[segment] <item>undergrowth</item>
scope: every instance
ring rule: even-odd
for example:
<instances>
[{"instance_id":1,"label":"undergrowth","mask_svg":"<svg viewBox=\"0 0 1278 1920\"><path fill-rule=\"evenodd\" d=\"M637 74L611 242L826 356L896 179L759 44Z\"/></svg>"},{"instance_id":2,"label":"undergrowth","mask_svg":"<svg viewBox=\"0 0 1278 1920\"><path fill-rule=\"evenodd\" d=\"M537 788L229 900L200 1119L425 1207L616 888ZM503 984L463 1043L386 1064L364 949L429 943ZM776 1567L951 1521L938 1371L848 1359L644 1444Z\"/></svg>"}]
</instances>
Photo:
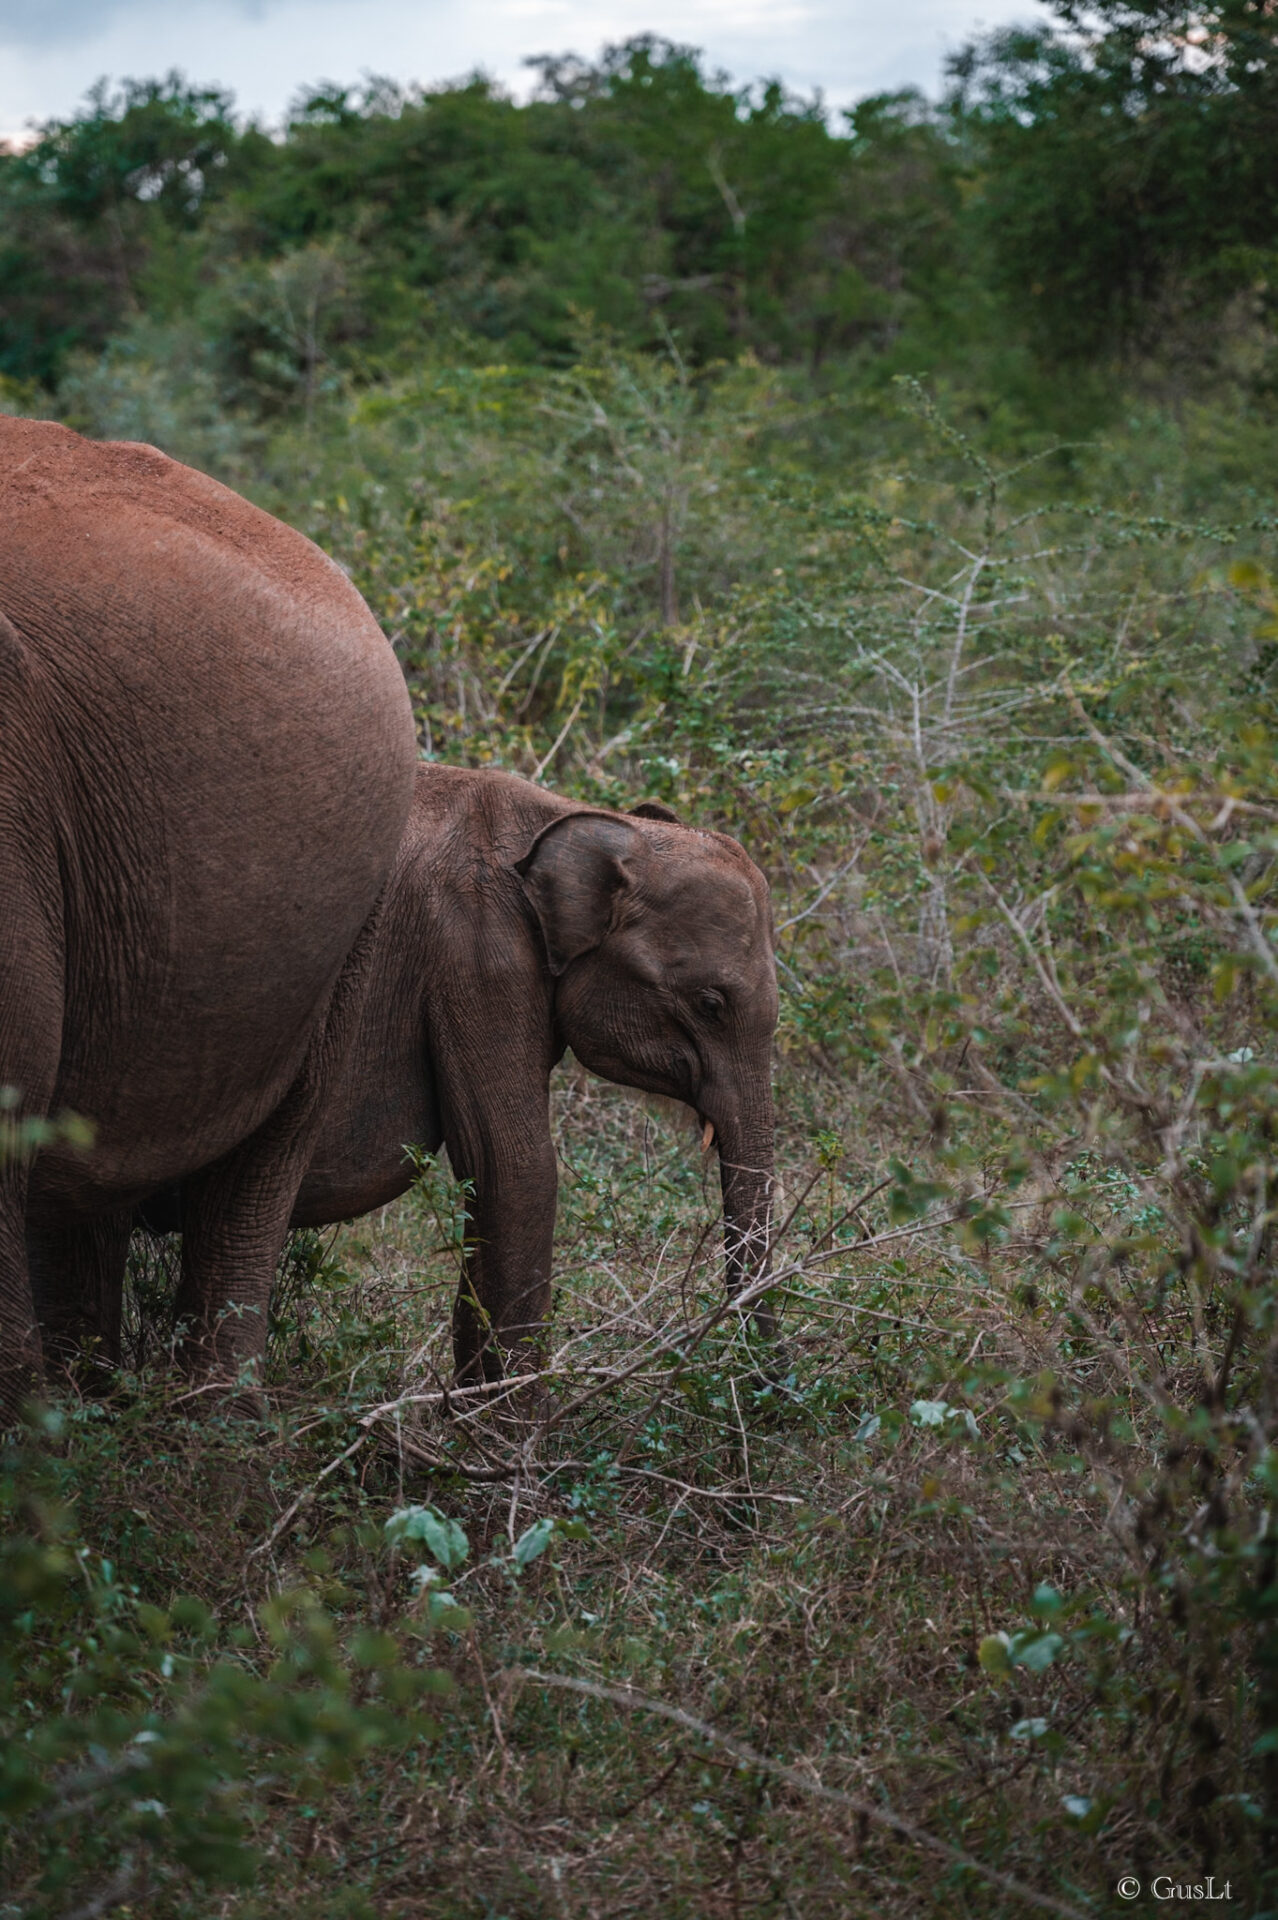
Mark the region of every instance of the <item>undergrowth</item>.
<instances>
[{"instance_id":1,"label":"undergrowth","mask_svg":"<svg viewBox=\"0 0 1278 1920\"><path fill-rule=\"evenodd\" d=\"M424 1916L1101 1914L1154 1908L1153 1882L1230 1884L1229 1910L1259 1914L1278 1902L1278 1539L1273 1526L1278 1385L1271 1261L1278 1110L1272 535L1265 501L1231 494L1214 516L1106 492L1084 501L1064 455L1005 472L910 385L911 450L836 484L798 457L806 426L757 369L702 397L602 350L593 365L531 396L500 371L487 384L512 453L505 531L462 538L443 474L404 476L424 446L420 387L354 408L351 439L380 434L381 477L309 491L307 511L397 637L430 754L515 767L599 802L658 792L696 821L736 830L773 878L783 993L772 1275L782 1343L768 1344L722 1292L713 1172L684 1121L563 1066L553 1089L562 1175L553 1335L541 1380L461 1393L449 1384L448 1320L466 1228L464 1195L428 1160L403 1202L287 1252L272 1308L268 1418L252 1430L205 1405L167 1367L173 1248L134 1243L127 1369L101 1400L61 1394L6 1453L1 1696L5 1897L21 1915L359 1914ZM558 497L584 544L570 582L541 545ZM437 401L437 430L477 403L471 373Z\"/></svg>"}]
</instances>

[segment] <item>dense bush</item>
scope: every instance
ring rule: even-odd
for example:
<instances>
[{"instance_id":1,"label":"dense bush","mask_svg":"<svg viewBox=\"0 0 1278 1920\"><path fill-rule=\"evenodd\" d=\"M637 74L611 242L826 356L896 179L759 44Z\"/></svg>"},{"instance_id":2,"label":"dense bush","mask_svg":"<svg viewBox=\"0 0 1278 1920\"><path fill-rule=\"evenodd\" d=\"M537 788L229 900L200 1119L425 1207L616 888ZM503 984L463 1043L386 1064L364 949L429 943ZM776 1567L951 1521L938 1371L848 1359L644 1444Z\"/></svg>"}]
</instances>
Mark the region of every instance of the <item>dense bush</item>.
<instances>
[{"instance_id":1,"label":"dense bush","mask_svg":"<svg viewBox=\"0 0 1278 1920\"><path fill-rule=\"evenodd\" d=\"M831 414L754 362L708 371L628 353L596 331L563 371L437 365L232 444L242 472L349 565L402 653L430 754L516 768L609 803L657 792L694 819L738 831L773 875L783 987L776 1290L786 1330L780 1369L722 1302L711 1196L680 1126L566 1069L555 1091L564 1180L548 1410L536 1438L448 1395L447 1326L465 1203L431 1164L400 1208L290 1253L272 1313L272 1420L256 1435L188 1417L165 1371L166 1251L136 1249L129 1374L105 1405L63 1401L39 1451L12 1455L5 1720L11 1873L34 1911L64 1912L91 1882L140 1913L207 1912L200 1875L254 1875L226 1911L343 1896L366 1912L772 1912L784 1887L801 1912L918 1911L1101 1910L1120 1874L1216 1875L1260 1894L1277 1818L1272 1223L1277 1136L1273 529L1260 425L1240 466L1208 410L1174 427L1152 415L1128 442L999 461L917 386ZM425 1727L412 1696L441 1671L454 1688ZM105 371L79 404L122 404ZM159 368L128 399L169 390Z\"/></svg>"}]
</instances>

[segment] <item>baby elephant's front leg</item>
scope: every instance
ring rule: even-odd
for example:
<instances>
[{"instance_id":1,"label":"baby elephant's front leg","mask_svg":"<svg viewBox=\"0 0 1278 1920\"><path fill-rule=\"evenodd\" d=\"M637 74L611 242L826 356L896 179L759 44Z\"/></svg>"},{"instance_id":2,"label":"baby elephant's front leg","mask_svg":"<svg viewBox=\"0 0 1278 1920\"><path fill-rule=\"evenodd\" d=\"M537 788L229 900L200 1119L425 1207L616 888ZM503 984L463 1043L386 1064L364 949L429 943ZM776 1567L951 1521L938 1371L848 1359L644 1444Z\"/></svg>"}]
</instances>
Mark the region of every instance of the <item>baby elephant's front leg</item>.
<instances>
[{"instance_id":1,"label":"baby elephant's front leg","mask_svg":"<svg viewBox=\"0 0 1278 1920\"><path fill-rule=\"evenodd\" d=\"M548 1132L525 1152L477 1154L473 1172L452 1161L459 1176L473 1183L466 1261L453 1322L455 1364L459 1383L493 1380L540 1368L544 1361L551 1300L551 1276L557 1191L556 1155Z\"/></svg>"}]
</instances>

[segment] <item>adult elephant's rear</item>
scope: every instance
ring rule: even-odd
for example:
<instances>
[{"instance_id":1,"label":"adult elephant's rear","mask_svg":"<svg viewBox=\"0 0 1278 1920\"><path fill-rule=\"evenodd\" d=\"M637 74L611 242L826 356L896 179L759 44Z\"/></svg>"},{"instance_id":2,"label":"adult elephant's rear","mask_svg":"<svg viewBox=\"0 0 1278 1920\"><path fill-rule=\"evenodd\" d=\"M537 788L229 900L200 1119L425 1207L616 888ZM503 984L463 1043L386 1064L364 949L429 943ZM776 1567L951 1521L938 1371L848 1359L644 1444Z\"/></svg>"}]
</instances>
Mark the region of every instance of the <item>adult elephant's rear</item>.
<instances>
[{"instance_id":1,"label":"adult elephant's rear","mask_svg":"<svg viewBox=\"0 0 1278 1920\"><path fill-rule=\"evenodd\" d=\"M254 1362L263 1349L268 1288L326 1085L358 1017L372 920L409 810L415 752L409 698L391 649L343 573L308 541L215 483L144 446L95 444L48 423L0 418L0 1084L19 1090L18 1118L74 1113L93 1124L90 1149L50 1143L33 1158L0 1139L0 1403L10 1409L40 1374L41 1342L55 1350L93 1341L106 1360L118 1353L119 1296L131 1207L160 1185L187 1182L181 1301L195 1359L221 1373Z\"/></svg>"}]
</instances>

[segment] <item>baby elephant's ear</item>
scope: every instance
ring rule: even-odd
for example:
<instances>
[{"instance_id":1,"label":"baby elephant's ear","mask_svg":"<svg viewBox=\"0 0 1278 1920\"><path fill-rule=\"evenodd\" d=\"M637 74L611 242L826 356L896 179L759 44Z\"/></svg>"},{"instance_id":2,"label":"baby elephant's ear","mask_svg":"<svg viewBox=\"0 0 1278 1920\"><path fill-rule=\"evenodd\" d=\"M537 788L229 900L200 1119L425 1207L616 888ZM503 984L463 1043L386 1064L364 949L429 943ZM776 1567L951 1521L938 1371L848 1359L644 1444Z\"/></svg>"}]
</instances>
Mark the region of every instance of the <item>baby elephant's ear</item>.
<instances>
[{"instance_id":1,"label":"baby elephant's ear","mask_svg":"<svg viewBox=\"0 0 1278 1920\"><path fill-rule=\"evenodd\" d=\"M640 831L613 816L583 813L565 815L542 830L526 855L514 864L543 933L551 974L559 976L572 961L600 945L616 922L623 897L635 882L637 865L648 852Z\"/></svg>"},{"instance_id":2,"label":"baby elephant's ear","mask_svg":"<svg viewBox=\"0 0 1278 1920\"><path fill-rule=\"evenodd\" d=\"M683 824L676 812L660 801L648 799L628 810L631 816L673 824Z\"/></svg>"}]
</instances>

